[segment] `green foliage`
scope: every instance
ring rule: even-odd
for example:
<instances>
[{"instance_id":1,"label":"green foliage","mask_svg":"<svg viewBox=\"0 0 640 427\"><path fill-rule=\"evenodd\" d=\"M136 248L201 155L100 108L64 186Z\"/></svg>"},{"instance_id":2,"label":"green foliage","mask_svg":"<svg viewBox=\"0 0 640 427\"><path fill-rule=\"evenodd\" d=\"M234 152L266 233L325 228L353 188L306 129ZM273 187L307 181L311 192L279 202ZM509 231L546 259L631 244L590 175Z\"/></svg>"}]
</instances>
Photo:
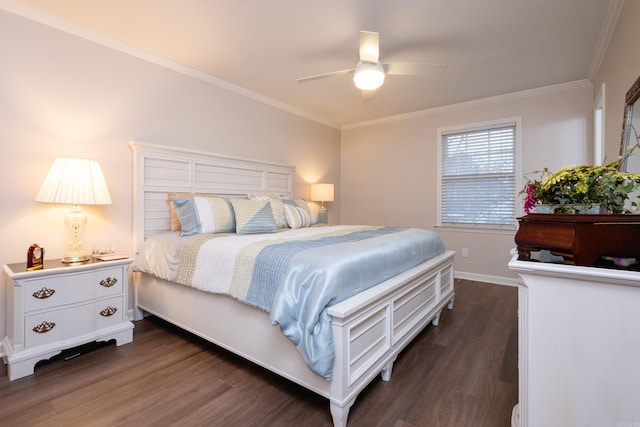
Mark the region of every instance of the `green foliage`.
<instances>
[{"instance_id":1,"label":"green foliage","mask_svg":"<svg viewBox=\"0 0 640 427\"><path fill-rule=\"evenodd\" d=\"M567 166L551 174L545 167L540 180L529 180L522 193L526 193L525 208L527 212L536 204L543 204L558 205L556 212L569 213L575 213L571 205L582 205L587 206L600 205L605 207L611 213L618 214L624 212L624 205L631 192L640 187L640 174L624 172L620 171L620 165L631 153L636 146L633 146L626 155L617 161L604 164L600 166L587 165L575 166ZM632 203L633 207L637 205L636 201Z\"/></svg>"}]
</instances>

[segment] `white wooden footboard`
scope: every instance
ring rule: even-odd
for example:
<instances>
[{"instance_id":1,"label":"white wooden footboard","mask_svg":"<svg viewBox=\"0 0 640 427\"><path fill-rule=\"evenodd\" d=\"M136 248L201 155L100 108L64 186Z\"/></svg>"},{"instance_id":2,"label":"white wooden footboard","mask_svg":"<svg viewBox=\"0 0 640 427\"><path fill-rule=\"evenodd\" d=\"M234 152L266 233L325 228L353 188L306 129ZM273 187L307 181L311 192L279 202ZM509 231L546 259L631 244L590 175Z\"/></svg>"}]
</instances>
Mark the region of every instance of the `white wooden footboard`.
<instances>
[{"instance_id":1,"label":"white wooden footboard","mask_svg":"<svg viewBox=\"0 0 640 427\"><path fill-rule=\"evenodd\" d=\"M334 426L341 427L346 425L349 410L358 394L378 373L382 373L382 379L386 381L390 379L393 363L399 353L430 321L437 325L441 311L447 303L451 310L454 296L453 277L453 257L455 252L449 251L445 255L423 264L388 281L329 308L328 312L332 317L336 356L330 390L330 402Z\"/></svg>"}]
</instances>

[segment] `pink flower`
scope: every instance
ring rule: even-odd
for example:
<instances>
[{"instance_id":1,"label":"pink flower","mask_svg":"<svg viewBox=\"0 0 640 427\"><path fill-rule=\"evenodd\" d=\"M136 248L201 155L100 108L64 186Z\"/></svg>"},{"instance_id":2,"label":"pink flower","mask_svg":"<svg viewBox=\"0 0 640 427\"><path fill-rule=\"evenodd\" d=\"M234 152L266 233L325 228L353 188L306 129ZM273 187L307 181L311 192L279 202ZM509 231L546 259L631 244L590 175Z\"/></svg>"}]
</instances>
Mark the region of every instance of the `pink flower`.
<instances>
[{"instance_id":1,"label":"pink flower","mask_svg":"<svg viewBox=\"0 0 640 427\"><path fill-rule=\"evenodd\" d=\"M534 210L537 200L534 194L534 191L536 186L536 182L530 182L526 185L525 190L526 196L524 202L524 210L527 215Z\"/></svg>"}]
</instances>

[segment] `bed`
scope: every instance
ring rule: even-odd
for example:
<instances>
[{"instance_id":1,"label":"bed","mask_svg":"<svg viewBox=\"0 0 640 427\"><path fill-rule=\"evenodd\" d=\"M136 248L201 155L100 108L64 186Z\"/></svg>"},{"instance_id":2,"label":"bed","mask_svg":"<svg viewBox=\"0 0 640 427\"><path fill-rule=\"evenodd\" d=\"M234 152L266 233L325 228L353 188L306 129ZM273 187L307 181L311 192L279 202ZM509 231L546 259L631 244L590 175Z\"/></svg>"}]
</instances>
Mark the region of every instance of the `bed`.
<instances>
[{"instance_id":1,"label":"bed","mask_svg":"<svg viewBox=\"0 0 640 427\"><path fill-rule=\"evenodd\" d=\"M444 307L452 308L454 299L453 274L453 251L445 251L429 259L396 273L389 279L366 287L361 291L325 308L332 340L329 375L319 374L318 370L308 364L308 357L274 323L269 312L241 302L241 298L222 295L177 283L170 278L134 270L133 279L135 294L135 319L141 319L146 311L243 357L328 399L334 426L346 426L349 410L359 393L379 374L385 382L390 380L394 361L400 352L423 329L431 322L436 327ZM148 243L170 233L171 216L167 199L173 193L214 195L230 199L243 198L249 193L276 194L285 199L292 197L294 168L271 163L222 156L196 151L139 142L130 142L134 160L134 236L136 254L140 254ZM346 234L345 227L328 227L309 231L315 233ZM381 227L356 230L360 233L381 233ZM385 233L405 232L383 229Z\"/></svg>"}]
</instances>

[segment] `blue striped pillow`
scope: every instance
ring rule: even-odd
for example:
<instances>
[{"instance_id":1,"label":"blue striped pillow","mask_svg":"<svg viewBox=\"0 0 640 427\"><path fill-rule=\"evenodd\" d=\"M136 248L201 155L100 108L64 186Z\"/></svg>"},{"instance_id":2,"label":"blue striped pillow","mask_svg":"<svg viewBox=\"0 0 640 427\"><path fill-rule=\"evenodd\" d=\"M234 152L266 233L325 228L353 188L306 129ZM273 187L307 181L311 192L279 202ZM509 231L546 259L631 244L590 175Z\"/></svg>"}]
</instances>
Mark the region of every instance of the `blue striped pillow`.
<instances>
[{"instance_id":1,"label":"blue striped pillow","mask_svg":"<svg viewBox=\"0 0 640 427\"><path fill-rule=\"evenodd\" d=\"M317 219L313 210L309 206L305 200L301 199L297 200L283 199L283 204L301 208L309 215L310 219L310 224L312 225L317 223Z\"/></svg>"},{"instance_id":2,"label":"blue striped pillow","mask_svg":"<svg viewBox=\"0 0 640 427\"><path fill-rule=\"evenodd\" d=\"M293 229L307 227L311 227L311 217L304 209L299 207L287 204L284 206L285 210L285 216L289 227Z\"/></svg>"},{"instance_id":3,"label":"blue striped pillow","mask_svg":"<svg viewBox=\"0 0 640 427\"><path fill-rule=\"evenodd\" d=\"M178 197L173 199L175 210L181 225L182 235L186 236L203 233L227 233L235 231L235 225L233 213L231 206L228 201L220 197L198 197L184 198Z\"/></svg>"}]
</instances>

